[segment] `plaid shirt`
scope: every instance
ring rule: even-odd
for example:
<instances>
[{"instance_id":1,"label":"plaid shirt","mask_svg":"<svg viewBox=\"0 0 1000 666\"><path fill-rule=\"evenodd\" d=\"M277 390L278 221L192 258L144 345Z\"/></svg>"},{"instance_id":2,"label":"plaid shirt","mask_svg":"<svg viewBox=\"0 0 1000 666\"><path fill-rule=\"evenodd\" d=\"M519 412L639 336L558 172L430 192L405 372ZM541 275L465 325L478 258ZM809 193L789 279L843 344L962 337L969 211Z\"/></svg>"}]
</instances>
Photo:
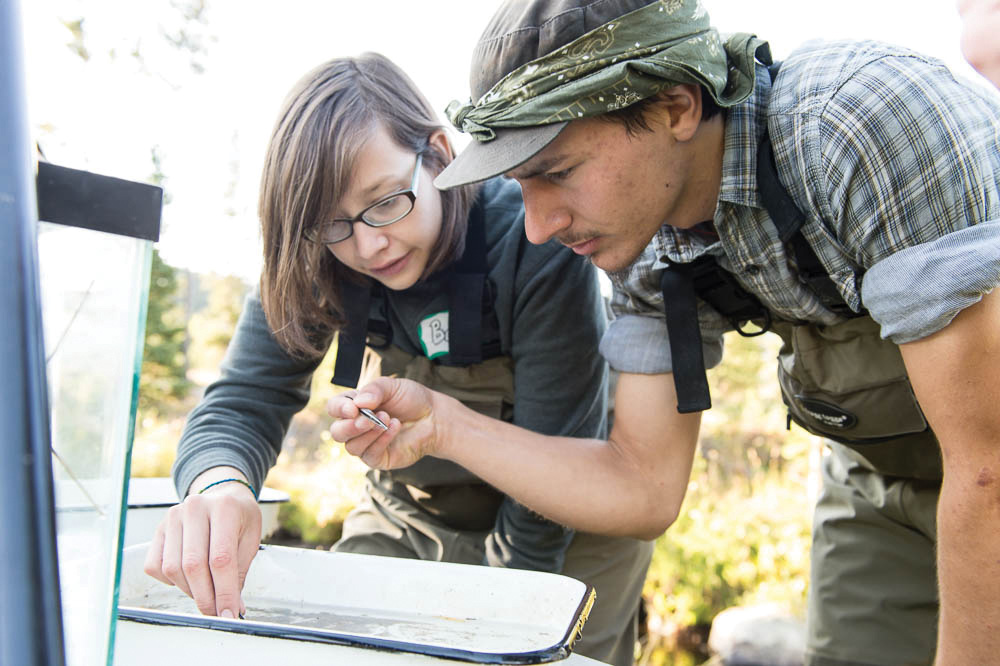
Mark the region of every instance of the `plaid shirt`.
<instances>
[{"instance_id":1,"label":"plaid shirt","mask_svg":"<svg viewBox=\"0 0 1000 666\"><path fill-rule=\"evenodd\" d=\"M666 261L689 262L707 251L779 317L830 325L841 321L797 278L794 262L763 207L757 188L757 146L766 126L769 131L781 181L806 217L803 232L851 309L865 308L882 327L882 335L899 344L924 337L946 326L961 309L976 302L1000 281L1000 106L995 96L955 78L942 63L919 54L875 42L817 42L804 45L785 60L773 89L766 68L758 66L754 95L727 112L720 196L714 219L718 240L664 224L632 266L609 275L615 288L611 306L616 316L600 347L612 366L624 372L658 373L671 371L659 278ZM706 303L698 302L706 365L712 367L722 359L722 334L732 327Z\"/></svg>"}]
</instances>

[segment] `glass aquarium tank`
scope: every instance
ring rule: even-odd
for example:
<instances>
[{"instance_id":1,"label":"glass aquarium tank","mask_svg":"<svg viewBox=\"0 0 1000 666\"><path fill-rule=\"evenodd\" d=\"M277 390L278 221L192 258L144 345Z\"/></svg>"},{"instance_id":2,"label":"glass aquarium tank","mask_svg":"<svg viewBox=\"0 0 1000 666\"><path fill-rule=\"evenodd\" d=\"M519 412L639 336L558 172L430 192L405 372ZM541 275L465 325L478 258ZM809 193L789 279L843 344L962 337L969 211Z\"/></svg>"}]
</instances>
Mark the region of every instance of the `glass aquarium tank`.
<instances>
[{"instance_id":1,"label":"glass aquarium tank","mask_svg":"<svg viewBox=\"0 0 1000 666\"><path fill-rule=\"evenodd\" d=\"M49 396L57 546L66 661L70 665L111 664L128 479L143 345L152 245L159 233L161 188L39 162L37 179L39 220L37 238L42 317Z\"/></svg>"}]
</instances>

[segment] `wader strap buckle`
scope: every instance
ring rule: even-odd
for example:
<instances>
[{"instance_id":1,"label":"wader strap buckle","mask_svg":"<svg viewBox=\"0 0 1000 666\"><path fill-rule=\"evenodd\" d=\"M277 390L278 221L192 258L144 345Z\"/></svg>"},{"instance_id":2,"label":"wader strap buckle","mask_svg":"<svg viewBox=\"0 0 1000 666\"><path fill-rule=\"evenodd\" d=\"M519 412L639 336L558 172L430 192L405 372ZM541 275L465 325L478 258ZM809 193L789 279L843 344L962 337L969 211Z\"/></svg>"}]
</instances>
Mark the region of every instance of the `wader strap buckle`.
<instances>
[{"instance_id":1,"label":"wader strap buckle","mask_svg":"<svg viewBox=\"0 0 1000 666\"><path fill-rule=\"evenodd\" d=\"M714 256L706 253L686 265L692 276L692 285L696 295L704 300L728 320L735 330L743 337L755 337L770 330L771 322L771 313L755 296L745 290L731 274L720 266ZM743 330L746 323L752 320L762 321L761 329L756 331Z\"/></svg>"}]
</instances>

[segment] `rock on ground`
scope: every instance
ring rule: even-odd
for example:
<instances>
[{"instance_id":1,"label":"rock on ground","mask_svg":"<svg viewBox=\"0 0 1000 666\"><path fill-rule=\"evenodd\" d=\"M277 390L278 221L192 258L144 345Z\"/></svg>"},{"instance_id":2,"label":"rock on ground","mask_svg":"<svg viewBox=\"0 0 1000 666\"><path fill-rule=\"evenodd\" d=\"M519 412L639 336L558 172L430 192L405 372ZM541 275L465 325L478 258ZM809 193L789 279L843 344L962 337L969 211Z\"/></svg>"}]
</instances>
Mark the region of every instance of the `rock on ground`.
<instances>
[{"instance_id":1,"label":"rock on ground","mask_svg":"<svg viewBox=\"0 0 1000 666\"><path fill-rule=\"evenodd\" d=\"M767 605L728 608L714 618L708 641L708 648L713 657L712 663L727 666L803 666L805 650L805 627L803 622L784 613L777 606Z\"/></svg>"}]
</instances>

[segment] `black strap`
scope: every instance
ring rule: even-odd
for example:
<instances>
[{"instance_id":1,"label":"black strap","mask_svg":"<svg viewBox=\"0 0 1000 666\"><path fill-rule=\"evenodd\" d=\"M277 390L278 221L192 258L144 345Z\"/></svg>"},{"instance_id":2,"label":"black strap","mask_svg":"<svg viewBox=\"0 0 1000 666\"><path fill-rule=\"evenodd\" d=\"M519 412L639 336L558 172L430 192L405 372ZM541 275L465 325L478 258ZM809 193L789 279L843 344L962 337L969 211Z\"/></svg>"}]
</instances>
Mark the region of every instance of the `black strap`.
<instances>
[{"instance_id":1,"label":"black strap","mask_svg":"<svg viewBox=\"0 0 1000 666\"><path fill-rule=\"evenodd\" d=\"M798 276L827 307L842 316L851 317L859 316L844 301L841 294L800 229L806 219L779 180L769 136L765 131L758 148L757 174L758 186L764 205L777 230L780 239L790 245L796 260Z\"/></svg>"},{"instance_id":2,"label":"black strap","mask_svg":"<svg viewBox=\"0 0 1000 666\"><path fill-rule=\"evenodd\" d=\"M801 230L806 218L781 182L778 173L769 134L766 128L758 146L757 167L758 187L763 204L776 228L781 241L789 244L795 257L798 273L802 281L830 309L844 317L854 317L860 315L849 307ZM781 63L777 62L768 67L772 83L776 80Z\"/></svg>"},{"instance_id":3,"label":"black strap","mask_svg":"<svg viewBox=\"0 0 1000 666\"><path fill-rule=\"evenodd\" d=\"M338 386L357 387L361 371L366 343L372 292L372 288L360 285L355 288L344 289L344 316L347 324L338 332L338 347L333 376L331 383Z\"/></svg>"},{"instance_id":4,"label":"black strap","mask_svg":"<svg viewBox=\"0 0 1000 666\"><path fill-rule=\"evenodd\" d=\"M329 382L338 386L356 387L361 376L361 364L365 356L365 345L368 335L368 313L371 307L371 288L358 286L356 289L344 289L344 318L348 321L337 336L337 359L333 367L333 378Z\"/></svg>"},{"instance_id":5,"label":"black strap","mask_svg":"<svg viewBox=\"0 0 1000 666\"><path fill-rule=\"evenodd\" d=\"M478 363L483 360L482 345L482 330L483 302L488 264L485 230L485 213L478 200L470 212L463 255L455 265L449 287L450 297L449 328L449 354L451 362L462 365Z\"/></svg>"},{"instance_id":6,"label":"black strap","mask_svg":"<svg viewBox=\"0 0 1000 666\"><path fill-rule=\"evenodd\" d=\"M701 334L697 314L697 305L693 281L693 275L690 264L671 264L661 273L660 286L663 294L667 329L672 359L672 371L678 403L677 407L678 413L688 413L706 410L711 407L711 400L704 363Z\"/></svg>"}]
</instances>

